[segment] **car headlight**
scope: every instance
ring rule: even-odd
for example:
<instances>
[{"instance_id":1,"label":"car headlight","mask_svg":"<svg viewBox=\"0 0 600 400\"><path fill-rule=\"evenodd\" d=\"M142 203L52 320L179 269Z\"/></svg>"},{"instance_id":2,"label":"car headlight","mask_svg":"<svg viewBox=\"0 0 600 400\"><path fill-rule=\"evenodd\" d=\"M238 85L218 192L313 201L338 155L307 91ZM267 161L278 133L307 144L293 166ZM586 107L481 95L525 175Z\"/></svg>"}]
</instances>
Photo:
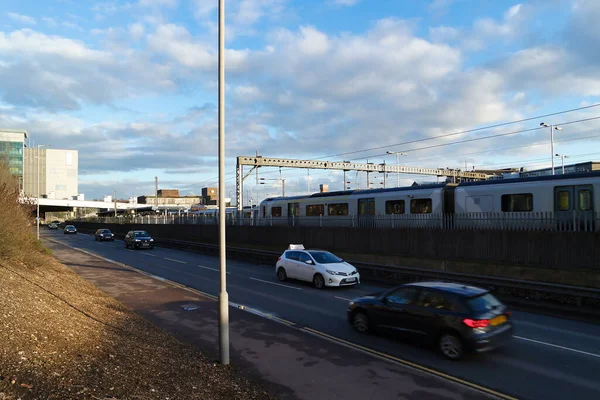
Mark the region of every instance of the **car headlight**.
<instances>
[{"instance_id":1,"label":"car headlight","mask_svg":"<svg viewBox=\"0 0 600 400\"><path fill-rule=\"evenodd\" d=\"M340 273L336 271L328 270L326 270L327 273L331 275L340 275Z\"/></svg>"},{"instance_id":2,"label":"car headlight","mask_svg":"<svg viewBox=\"0 0 600 400\"><path fill-rule=\"evenodd\" d=\"M351 300L348 305L350 307L352 307L354 304L353 300L352 302Z\"/></svg>"},{"instance_id":3,"label":"car headlight","mask_svg":"<svg viewBox=\"0 0 600 400\"><path fill-rule=\"evenodd\" d=\"M150 241L151 242L155 241L151 238Z\"/></svg>"},{"instance_id":4,"label":"car headlight","mask_svg":"<svg viewBox=\"0 0 600 400\"><path fill-rule=\"evenodd\" d=\"M135 242L140 242L140 239L135 239Z\"/></svg>"}]
</instances>

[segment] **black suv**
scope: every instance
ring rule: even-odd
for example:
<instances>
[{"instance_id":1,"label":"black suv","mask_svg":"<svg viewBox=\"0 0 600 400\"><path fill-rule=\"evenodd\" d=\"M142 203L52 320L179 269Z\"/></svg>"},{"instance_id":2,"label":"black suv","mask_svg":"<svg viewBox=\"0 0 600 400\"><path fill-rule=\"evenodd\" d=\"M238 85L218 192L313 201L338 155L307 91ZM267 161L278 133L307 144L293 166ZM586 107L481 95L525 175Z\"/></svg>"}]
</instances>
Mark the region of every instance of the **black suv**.
<instances>
[{"instance_id":1,"label":"black suv","mask_svg":"<svg viewBox=\"0 0 600 400\"><path fill-rule=\"evenodd\" d=\"M444 356L452 360L459 360L466 351L484 351L494 349L512 338L513 326L510 313L504 305L485 289L460 284L439 282L420 282L399 286L384 292L358 298L349 303L348 314L349 321L358 332L365 332L377 329L416 335L433 339Z\"/></svg>"},{"instance_id":2,"label":"black suv","mask_svg":"<svg viewBox=\"0 0 600 400\"><path fill-rule=\"evenodd\" d=\"M136 249L145 248L152 249L154 245L154 241L152 237L145 231L139 230L129 231L125 237L124 241L125 245L125 248L129 248Z\"/></svg>"},{"instance_id":3,"label":"black suv","mask_svg":"<svg viewBox=\"0 0 600 400\"><path fill-rule=\"evenodd\" d=\"M102 241L106 240L110 241L114 241L114 234L108 229L98 229L95 233L95 240L98 241Z\"/></svg>"}]
</instances>

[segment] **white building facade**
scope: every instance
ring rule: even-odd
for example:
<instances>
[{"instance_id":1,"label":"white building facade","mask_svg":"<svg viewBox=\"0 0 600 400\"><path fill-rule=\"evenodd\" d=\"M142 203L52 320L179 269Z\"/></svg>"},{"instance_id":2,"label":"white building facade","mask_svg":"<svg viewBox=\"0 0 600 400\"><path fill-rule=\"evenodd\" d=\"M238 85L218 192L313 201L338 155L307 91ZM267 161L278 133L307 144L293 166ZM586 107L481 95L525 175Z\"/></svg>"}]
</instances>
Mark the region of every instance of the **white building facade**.
<instances>
[{"instance_id":1,"label":"white building facade","mask_svg":"<svg viewBox=\"0 0 600 400\"><path fill-rule=\"evenodd\" d=\"M78 150L70 150L46 148L26 148L24 154L23 162L24 182L24 195L30 197L46 197L52 199L72 199L78 196Z\"/></svg>"}]
</instances>

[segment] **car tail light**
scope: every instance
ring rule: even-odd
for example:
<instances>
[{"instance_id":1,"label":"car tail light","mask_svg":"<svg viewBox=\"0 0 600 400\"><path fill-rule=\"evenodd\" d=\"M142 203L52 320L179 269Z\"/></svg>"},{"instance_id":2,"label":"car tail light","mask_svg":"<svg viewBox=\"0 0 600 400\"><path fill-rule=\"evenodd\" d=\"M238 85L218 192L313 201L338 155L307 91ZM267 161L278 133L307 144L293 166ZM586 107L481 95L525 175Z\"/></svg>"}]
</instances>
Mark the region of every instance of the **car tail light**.
<instances>
[{"instance_id":1,"label":"car tail light","mask_svg":"<svg viewBox=\"0 0 600 400\"><path fill-rule=\"evenodd\" d=\"M474 328L484 328L488 326L489 324L489 320L477 320L469 319L465 319L464 318L463 323L469 327Z\"/></svg>"},{"instance_id":2,"label":"car tail light","mask_svg":"<svg viewBox=\"0 0 600 400\"><path fill-rule=\"evenodd\" d=\"M503 313L507 316L511 316L512 312L511 314L511 311L506 311Z\"/></svg>"},{"instance_id":3,"label":"car tail light","mask_svg":"<svg viewBox=\"0 0 600 400\"><path fill-rule=\"evenodd\" d=\"M281 260L281 257L278 257L278 261Z\"/></svg>"}]
</instances>

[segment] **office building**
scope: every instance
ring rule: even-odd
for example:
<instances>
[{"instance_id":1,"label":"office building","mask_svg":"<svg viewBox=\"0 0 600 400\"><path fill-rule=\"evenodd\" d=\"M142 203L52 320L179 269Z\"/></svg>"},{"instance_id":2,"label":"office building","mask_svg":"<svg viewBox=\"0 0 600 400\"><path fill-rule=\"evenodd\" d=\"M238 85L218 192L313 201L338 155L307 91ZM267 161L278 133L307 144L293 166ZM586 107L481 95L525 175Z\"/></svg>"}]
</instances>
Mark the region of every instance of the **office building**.
<instances>
[{"instance_id":1,"label":"office building","mask_svg":"<svg viewBox=\"0 0 600 400\"><path fill-rule=\"evenodd\" d=\"M27 132L23 130L18 130L0 129L0 157L3 157L7 163L11 173L18 177L20 188L22 192L24 179L23 166L24 150L26 146Z\"/></svg>"},{"instance_id":2,"label":"office building","mask_svg":"<svg viewBox=\"0 0 600 400\"><path fill-rule=\"evenodd\" d=\"M32 148L25 148L23 161L24 179L24 195L30 197L44 197L52 199L78 199L78 150L72 150L34 147Z\"/></svg>"}]
</instances>

